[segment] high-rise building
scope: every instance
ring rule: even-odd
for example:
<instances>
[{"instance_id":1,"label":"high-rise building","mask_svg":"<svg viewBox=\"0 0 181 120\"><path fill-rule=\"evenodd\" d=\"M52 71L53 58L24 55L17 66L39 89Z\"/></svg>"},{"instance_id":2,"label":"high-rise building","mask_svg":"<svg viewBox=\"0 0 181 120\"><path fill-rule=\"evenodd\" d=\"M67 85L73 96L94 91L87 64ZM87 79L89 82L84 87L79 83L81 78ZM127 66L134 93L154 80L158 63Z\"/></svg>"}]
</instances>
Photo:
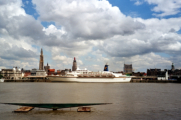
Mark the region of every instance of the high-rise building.
<instances>
[{"instance_id":1,"label":"high-rise building","mask_svg":"<svg viewBox=\"0 0 181 120\"><path fill-rule=\"evenodd\" d=\"M72 69L72 71L76 71L77 69L77 65L76 58L74 57Z\"/></svg>"},{"instance_id":2,"label":"high-rise building","mask_svg":"<svg viewBox=\"0 0 181 120\"><path fill-rule=\"evenodd\" d=\"M132 70L132 64L124 64L124 73L132 73L133 68Z\"/></svg>"},{"instance_id":3,"label":"high-rise building","mask_svg":"<svg viewBox=\"0 0 181 120\"><path fill-rule=\"evenodd\" d=\"M40 59L39 64L39 70L44 70L44 63L43 50L41 49Z\"/></svg>"}]
</instances>

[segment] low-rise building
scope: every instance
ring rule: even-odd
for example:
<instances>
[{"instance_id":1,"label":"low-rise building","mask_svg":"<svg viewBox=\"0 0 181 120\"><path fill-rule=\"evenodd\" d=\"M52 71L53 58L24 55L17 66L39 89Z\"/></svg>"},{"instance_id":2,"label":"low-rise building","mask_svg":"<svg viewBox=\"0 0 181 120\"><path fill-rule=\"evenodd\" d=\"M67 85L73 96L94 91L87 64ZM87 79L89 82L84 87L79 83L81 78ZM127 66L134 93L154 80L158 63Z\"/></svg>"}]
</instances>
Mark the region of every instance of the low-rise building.
<instances>
[{"instance_id":1,"label":"low-rise building","mask_svg":"<svg viewBox=\"0 0 181 120\"><path fill-rule=\"evenodd\" d=\"M29 76L31 76L31 70L23 70L24 76L24 77Z\"/></svg>"},{"instance_id":2,"label":"low-rise building","mask_svg":"<svg viewBox=\"0 0 181 120\"><path fill-rule=\"evenodd\" d=\"M160 71L161 73L161 69L160 69L154 68L156 69L147 69L147 76L157 76Z\"/></svg>"},{"instance_id":3,"label":"low-rise building","mask_svg":"<svg viewBox=\"0 0 181 120\"><path fill-rule=\"evenodd\" d=\"M8 79L16 80L21 79L24 77L24 73L22 72L20 68L16 67L12 68L14 69L2 69L2 73L1 73L3 77L3 78Z\"/></svg>"},{"instance_id":4,"label":"low-rise building","mask_svg":"<svg viewBox=\"0 0 181 120\"><path fill-rule=\"evenodd\" d=\"M71 72L71 69L64 69L66 70L61 70L61 75L65 75L69 72ZM79 68L76 69L79 70Z\"/></svg>"},{"instance_id":5,"label":"low-rise building","mask_svg":"<svg viewBox=\"0 0 181 120\"><path fill-rule=\"evenodd\" d=\"M2 69L2 73L1 73L4 79L10 79L11 74L13 74L13 69Z\"/></svg>"},{"instance_id":6,"label":"low-rise building","mask_svg":"<svg viewBox=\"0 0 181 120\"><path fill-rule=\"evenodd\" d=\"M55 69L49 69L48 71L48 75L54 75L55 73Z\"/></svg>"},{"instance_id":7,"label":"low-rise building","mask_svg":"<svg viewBox=\"0 0 181 120\"><path fill-rule=\"evenodd\" d=\"M55 70L56 69L49 69L48 71L48 75L64 75L68 72L71 72L71 69L59 70L58 69L56 73Z\"/></svg>"},{"instance_id":8,"label":"low-rise building","mask_svg":"<svg viewBox=\"0 0 181 120\"><path fill-rule=\"evenodd\" d=\"M37 70L36 72L36 76L47 76L46 71L44 70Z\"/></svg>"},{"instance_id":9,"label":"low-rise building","mask_svg":"<svg viewBox=\"0 0 181 120\"><path fill-rule=\"evenodd\" d=\"M157 75L157 80L168 80L168 71L166 70L164 71L160 71Z\"/></svg>"},{"instance_id":10,"label":"low-rise building","mask_svg":"<svg viewBox=\"0 0 181 120\"><path fill-rule=\"evenodd\" d=\"M38 70L34 68L35 69L25 71L25 75L26 74L23 79L32 80L38 81L41 80L45 80L47 75L45 70Z\"/></svg>"},{"instance_id":11,"label":"low-rise building","mask_svg":"<svg viewBox=\"0 0 181 120\"><path fill-rule=\"evenodd\" d=\"M161 69L155 69L157 68L153 69L147 69L147 76L157 76L157 80L168 80L168 70L165 69L164 71L161 71Z\"/></svg>"},{"instance_id":12,"label":"low-rise building","mask_svg":"<svg viewBox=\"0 0 181 120\"><path fill-rule=\"evenodd\" d=\"M144 72L132 72L132 76L146 76L146 73Z\"/></svg>"},{"instance_id":13,"label":"low-rise building","mask_svg":"<svg viewBox=\"0 0 181 120\"><path fill-rule=\"evenodd\" d=\"M31 70L31 76L36 76L36 73L37 69L35 68Z\"/></svg>"},{"instance_id":14,"label":"low-rise building","mask_svg":"<svg viewBox=\"0 0 181 120\"><path fill-rule=\"evenodd\" d=\"M61 75L62 71L63 70L57 70L57 75Z\"/></svg>"}]
</instances>

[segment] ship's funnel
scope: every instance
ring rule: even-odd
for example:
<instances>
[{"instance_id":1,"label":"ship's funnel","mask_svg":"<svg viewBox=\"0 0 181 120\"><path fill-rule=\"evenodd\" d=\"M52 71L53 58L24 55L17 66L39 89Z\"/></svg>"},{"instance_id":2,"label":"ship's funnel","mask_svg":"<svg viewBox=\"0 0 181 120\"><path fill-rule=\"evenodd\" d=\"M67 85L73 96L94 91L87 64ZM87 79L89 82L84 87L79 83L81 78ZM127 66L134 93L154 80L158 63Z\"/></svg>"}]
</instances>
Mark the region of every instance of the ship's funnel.
<instances>
[{"instance_id":1,"label":"ship's funnel","mask_svg":"<svg viewBox=\"0 0 181 120\"><path fill-rule=\"evenodd\" d=\"M108 69L108 65L106 64L104 68L104 71L110 71Z\"/></svg>"}]
</instances>

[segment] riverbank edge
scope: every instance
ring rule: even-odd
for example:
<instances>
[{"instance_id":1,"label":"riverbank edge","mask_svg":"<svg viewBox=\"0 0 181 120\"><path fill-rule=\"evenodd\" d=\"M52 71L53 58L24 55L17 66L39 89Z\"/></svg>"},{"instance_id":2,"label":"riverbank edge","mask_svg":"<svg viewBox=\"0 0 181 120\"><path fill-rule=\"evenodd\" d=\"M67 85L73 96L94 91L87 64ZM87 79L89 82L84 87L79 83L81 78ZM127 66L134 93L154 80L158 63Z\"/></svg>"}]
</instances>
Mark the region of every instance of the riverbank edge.
<instances>
[{"instance_id":1,"label":"riverbank edge","mask_svg":"<svg viewBox=\"0 0 181 120\"><path fill-rule=\"evenodd\" d=\"M181 83L175 80L131 80L130 83ZM46 79L42 79L28 80L10 80L6 79L8 80L4 80L4 82L52 82L50 80Z\"/></svg>"}]
</instances>

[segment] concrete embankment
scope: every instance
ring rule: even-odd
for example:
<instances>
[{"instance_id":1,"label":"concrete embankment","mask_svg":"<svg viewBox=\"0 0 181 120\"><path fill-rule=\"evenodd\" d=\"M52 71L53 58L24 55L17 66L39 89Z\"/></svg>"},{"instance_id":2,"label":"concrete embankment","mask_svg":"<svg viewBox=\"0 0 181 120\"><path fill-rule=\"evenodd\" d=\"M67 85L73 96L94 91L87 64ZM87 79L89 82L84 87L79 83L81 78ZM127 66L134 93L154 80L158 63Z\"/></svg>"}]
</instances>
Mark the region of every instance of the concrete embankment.
<instances>
[{"instance_id":1,"label":"concrete embankment","mask_svg":"<svg viewBox=\"0 0 181 120\"><path fill-rule=\"evenodd\" d=\"M130 81L133 83L178 83L178 81L174 80L145 80L135 79Z\"/></svg>"},{"instance_id":2,"label":"concrete embankment","mask_svg":"<svg viewBox=\"0 0 181 120\"><path fill-rule=\"evenodd\" d=\"M22 80L24 79L18 80L11 80L7 79L3 81L6 82L52 82L49 80L45 79L41 79L27 80Z\"/></svg>"},{"instance_id":3,"label":"concrete embankment","mask_svg":"<svg viewBox=\"0 0 181 120\"><path fill-rule=\"evenodd\" d=\"M178 81L174 80L145 80L137 79L133 79L129 82L136 83L180 83ZM13 80L7 79L3 81L6 82L52 82L50 80L46 79L40 79L26 80L20 79L22 80Z\"/></svg>"}]
</instances>

